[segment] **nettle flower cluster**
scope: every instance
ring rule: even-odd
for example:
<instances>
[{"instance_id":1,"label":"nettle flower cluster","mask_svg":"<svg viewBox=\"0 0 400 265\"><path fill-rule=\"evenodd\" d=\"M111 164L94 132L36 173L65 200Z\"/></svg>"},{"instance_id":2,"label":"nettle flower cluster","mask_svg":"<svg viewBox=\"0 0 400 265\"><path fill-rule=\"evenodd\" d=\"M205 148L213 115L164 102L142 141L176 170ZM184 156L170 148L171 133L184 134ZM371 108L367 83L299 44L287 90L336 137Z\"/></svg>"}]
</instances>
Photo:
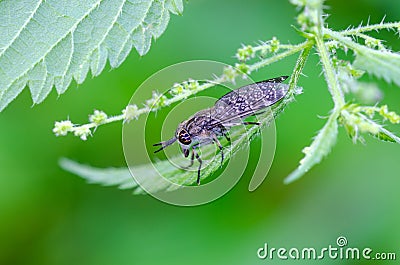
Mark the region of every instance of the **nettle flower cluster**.
<instances>
[{"instance_id":1,"label":"nettle flower cluster","mask_svg":"<svg viewBox=\"0 0 400 265\"><path fill-rule=\"evenodd\" d=\"M175 84L169 91L171 98L154 90L151 98L146 101L142 108L139 108L136 104L131 104L122 110L122 114L110 117L103 111L95 110L93 114L89 115L89 123L81 125L72 123L70 120L58 121L56 122L52 132L57 136L66 136L69 132L83 140L87 140L88 136L92 136L93 130L99 126L102 125L117 121L129 122L137 118L142 114L157 110L161 108L169 105L179 100L175 97L185 98L206 88L202 86L195 80L189 80L179 84Z\"/></svg>"},{"instance_id":2,"label":"nettle flower cluster","mask_svg":"<svg viewBox=\"0 0 400 265\"><path fill-rule=\"evenodd\" d=\"M87 140L88 136L91 136L92 134L91 128L96 127L107 122L108 115L103 111L95 110L93 114L89 115L89 124L86 124L81 126L77 126L73 124L70 120L66 120L57 122L55 122L55 125L53 129L53 133L57 136L64 136L68 134L70 132L84 141Z\"/></svg>"}]
</instances>

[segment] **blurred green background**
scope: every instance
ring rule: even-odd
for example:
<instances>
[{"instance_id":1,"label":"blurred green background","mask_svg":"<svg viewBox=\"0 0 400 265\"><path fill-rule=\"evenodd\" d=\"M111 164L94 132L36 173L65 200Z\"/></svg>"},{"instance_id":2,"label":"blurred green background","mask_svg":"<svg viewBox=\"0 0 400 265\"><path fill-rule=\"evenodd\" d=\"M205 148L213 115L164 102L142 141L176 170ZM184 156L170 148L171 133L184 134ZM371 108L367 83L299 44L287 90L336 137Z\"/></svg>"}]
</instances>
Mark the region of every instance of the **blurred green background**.
<instances>
[{"instance_id":1,"label":"blurred green background","mask_svg":"<svg viewBox=\"0 0 400 265\"><path fill-rule=\"evenodd\" d=\"M158 201L149 196L133 196L130 191L121 191L114 188L87 184L81 179L60 169L57 160L63 156L101 167L125 165L121 141L121 123L100 127L94 137L85 142L73 136L57 138L52 133L53 121L69 118L75 122L87 122L87 116L96 108L117 115L127 103L135 89L154 72L172 64L188 60L203 59L234 63L233 54L242 43L250 44L276 36L283 42L296 43L301 40L290 26L295 23L295 8L286 1L238 0L199 0L186 3L183 17L173 16L167 30L154 44L148 55L140 58L134 51L120 68L106 71L96 78L88 78L82 86L74 85L60 98L54 91L45 102L32 108L29 92L25 90L0 116L0 264L229 264L277 264L290 262L275 260L259 260L255 252L266 243L274 247L323 247L336 244L336 238L341 235L346 236L351 247L369 247L376 251L397 252L397 262L400 258L400 179L399 146L367 138L367 145L353 145L341 127L338 142L328 158L298 181L290 185L284 185L283 180L297 165L302 156L301 152L325 122L317 116L325 116L333 105L326 87L315 55L310 58L300 81L305 93L277 119L277 149L274 162L268 177L261 187L251 194L246 190L251 176L244 176L238 185L225 196L209 204L193 208L174 207ZM331 16L328 20L329 26L340 30L370 19L371 23L378 23L386 13L386 21L400 20L400 6L396 0L326 1ZM253 79L258 80L290 73L296 56L252 74ZM400 88L379 81L385 95L383 103L391 105L393 110L400 111ZM381 32L390 47L400 50L399 40L393 33ZM326 259L315 264L364 264L365 261L335 261ZM397 264L393 261L379 261L375 264ZM295 264L310 264L312 261L296 261Z\"/></svg>"}]
</instances>

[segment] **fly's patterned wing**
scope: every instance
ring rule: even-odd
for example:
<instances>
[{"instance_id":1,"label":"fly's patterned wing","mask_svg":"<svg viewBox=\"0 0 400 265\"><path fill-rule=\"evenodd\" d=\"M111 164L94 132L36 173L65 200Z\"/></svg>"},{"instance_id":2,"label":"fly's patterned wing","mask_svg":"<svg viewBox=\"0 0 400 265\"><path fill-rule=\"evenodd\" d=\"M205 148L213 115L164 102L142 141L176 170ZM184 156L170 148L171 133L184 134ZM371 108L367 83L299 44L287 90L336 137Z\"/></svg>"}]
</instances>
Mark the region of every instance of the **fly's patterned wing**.
<instances>
[{"instance_id":1,"label":"fly's patterned wing","mask_svg":"<svg viewBox=\"0 0 400 265\"><path fill-rule=\"evenodd\" d=\"M285 80L288 76L283 76L281 77L275 78L259 82L242 87L227 94L222 97L217 101L212 109L212 116L213 120L218 122L223 125L228 126L240 123L240 119L253 115L265 108L272 105L284 97L288 91L289 85L279 83ZM216 124L209 124L212 126Z\"/></svg>"}]
</instances>

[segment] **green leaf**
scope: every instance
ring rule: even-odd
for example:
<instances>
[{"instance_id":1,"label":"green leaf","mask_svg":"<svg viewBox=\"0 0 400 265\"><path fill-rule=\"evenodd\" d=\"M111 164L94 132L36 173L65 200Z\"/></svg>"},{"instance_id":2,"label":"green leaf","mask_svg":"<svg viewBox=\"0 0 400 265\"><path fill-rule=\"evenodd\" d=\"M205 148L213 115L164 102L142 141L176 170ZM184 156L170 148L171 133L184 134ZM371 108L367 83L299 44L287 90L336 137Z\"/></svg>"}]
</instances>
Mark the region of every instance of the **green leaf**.
<instances>
[{"instance_id":1,"label":"green leaf","mask_svg":"<svg viewBox=\"0 0 400 265\"><path fill-rule=\"evenodd\" d=\"M355 42L350 38L342 35L342 33L326 29L325 28L325 33L343 45L351 49L355 52L356 56L353 66L359 69L367 71L367 72L385 80L387 82L393 82L399 86L400 86L400 54L392 52L388 50L376 50L359 44Z\"/></svg>"},{"instance_id":2,"label":"green leaf","mask_svg":"<svg viewBox=\"0 0 400 265\"><path fill-rule=\"evenodd\" d=\"M172 185L167 182L160 182L157 173L151 168L156 167L163 177L168 178L171 182L182 185L191 185L195 183L197 178L197 171L192 171L180 169L174 166L174 161L182 160L182 156L181 155L171 158L171 162L167 160L162 160L156 161L152 164L148 164L140 165L135 168L135 172L139 172L135 177L152 184L147 192L169 191L176 188L176 185ZM140 194L144 192L132 178L127 168L110 168L102 169L80 164L76 162L66 159L60 159L60 167L83 178L91 183L95 183L107 186L112 185L120 186L118 188L135 188L134 194ZM223 164L227 163L231 157L241 149L247 146L250 141L257 135L263 126L268 126L273 120L290 102L294 101L294 96L288 96L283 100L272 108L272 113L268 111L262 114L258 115L260 126L254 126L247 128L243 126L238 128L232 129L230 134L231 140L230 152L224 152L225 157ZM221 166L221 161L218 159L213 159L207 167L202 170L202 180L212 176ZM201 148L202 157L205 158L213 155L215 148L213 145L208 145ZM293 94L299 94L303 91L298 87L294 87Z\"/></svg>"},{"instance_id":3,"label":"green leaf","mask_svg":"<svg viewBox=\"0 0 400 265\"><path fill-rule=\"evenodd\" d=\"M400 56L399 54L387 51L380 51L369 48L364 47L361 51L356 52L356 58L353 65L357 68L363 70L380 78L383 78L387 83L393 82L399 86L400 86Z\"/></svg>"},{"instance_id":4,"label":"green leaf","mask_svg":"<svg viewBox=\"0 0 400 265\"><path fill-rule=\"evenodd\" d=\"M310 146L303 149L303 153L305 153L305 157L301 160L298 168L294 171L286 178L284 182L288 184L298 179L308 171L315 165L321 162L322 159L329 153L336 141L337 136L338 132L338 125L337 120L339 111L334 111L330 116L327 122L317 135L314 140Z\"/></svg>"},{"instance_id":5,"label":"green leaf","mask_svg":"<svg viewBox=\"0 0 400 265\"><path fill-rule=\"evenodd\" d=\"M79 176L93 184L99 184L105 186L118 186L119 189L134 189L134 194L144 194L146 193L133 178L128 168L124 167L118 168L98 168L82 164L66 158L61 158L59 164L63 169ZM195 183L195 178L193 172L191 171L182 170L171 165L170 161L164 160L159 160L153 164L158 170L162 170L164 176L168 177L169 180L177 184L188 185ZM157 172L150 169L154 166L150 164L144 164L142 165L136 166L135 171L138 174L135 177L147 182L151 183L151 188L147 192L156 192L176 189L178 187L167 182L159 182L159 175L153 175ZM172 158L174 161L182 159L182 156Z\"/></svg>"},{"instance_id":6,"label":"green leaf","mask_svg":"<svg viewBox=\"0 0 400 265\"><path fill-rule=\"evenodd\" d=\"M100 168L96 168L91 166L78 163L72 160L66 158L62 158L59 162L60 166L64 169L68 171L84 178L90 183L100 184L106 186L117 186L121 189L128 189L137 187L137 183L133 179L129 172L128 168L106 168L108 169Z\"/></svg>"},{"instance_id":7,"label":"green leaf","mask_svg":"<svg viewBox=\"0 0 400 265\"><path fill-rule=\"evenodd\" d=\"M85 80L89 71L95 76L100 75L108 59L112 68L118 67L126 58L133 46L141 56L149 51L152 38L158 38L164 31L169 21L170 13L181 14L183 10L182 0L59 0L37 0L25 1L3 0L0 4L0 16L1 20L0 35L0 112L28 85L29 86L34 104L42 102L54 86L59 94L64 93L74 78L79 85Z\"/></svg>"}]
</instances>

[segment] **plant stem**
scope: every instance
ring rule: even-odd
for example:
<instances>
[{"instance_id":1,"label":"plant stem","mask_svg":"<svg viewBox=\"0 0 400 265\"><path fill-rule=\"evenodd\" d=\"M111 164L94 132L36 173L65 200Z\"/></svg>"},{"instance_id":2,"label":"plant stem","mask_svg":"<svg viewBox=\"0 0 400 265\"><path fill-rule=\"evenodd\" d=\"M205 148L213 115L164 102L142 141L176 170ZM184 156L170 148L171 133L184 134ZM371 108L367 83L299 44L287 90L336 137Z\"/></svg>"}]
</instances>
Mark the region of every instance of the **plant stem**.
<instances>
[{"instance_id":1,"label":"plant stem","mask_svg":"<svg viewBox=\"0 0 400 265\"><path fill-rule=\"evenodd\" d=\"M187 97L197 93L204 90L222 83L226 82L226 80L222 77L224 76L220 76L199 86L198 87L197 89L193 90L187 90L180 94L176 95L175 96L165 101L165 106L168 106L176 102L178 102L187 98Z\"/></svg>"},{"instance_id":2,"label":"plant stem","mask_svg":"<svg viewBox=\"0 0 400 265\"><path fill-rule=\"evenodd\" d=\"M290 95L292 95L297 84L300 74L301 74L307 59L314 44L314 42L313 40L309 40L309 45L303 49L298 58L289 83L289 91Z\"/></svg>"},{"instance_id":3,"label":"plant stem","mask_svg":"<svg viewBox=\"0 0 400 265\"><path fill-rule=\"evenodd\" d=\"M326 45L324 41L324 25L322 5L317 7L316 13L316 22L313 28L314 37L316 45L317 50L321 61L324 74L330 92L334 101L335 109L341 109L345 104L343 93L340 88L332 63L329 57L329 53Z\"/></svg>"},{"instance_id":4,"label":"plant stem","mask_svg":"<svg viewBox=\"0 0 400 265\"><path fill-rule=\"evenodd\" d=\"M310 46L312 46L312 42L309 41L309 40L294 46L293 45L292 49L286 51L269 58L256 63L255 63L249 67L249 70L252 71L257 70L265 66L280 60L286 57L296 53Z\"/></svg>"},{"instance_id":5,"label":"plant stem","mask_svg":"<svg viewBox=\"0 0 400 265\"><path fill-rule=\"evenodd\" d=\"M392 29L400 27L400 22L394 22L390 23L383 23L371 25L364 26L360 26L356 28L352 29L346 30L341 31L340 33L344 35L354 35L363 32L373 31L375 30L376 31L384 29Z\"/></svg>"},{"instance_id":6,"label":"plant stem","mask_svg":"<svg viewBox=\"0 0 400 265\"><path fill-rule=\"evenodd\" d=\"M316 46L319 53L320 59L322 63L324 75L330 92L334 101L335 108L342 108L345 104L343 93L339 86L333 66L329 57L328 51L323 39L322 30L321 33L316 33L315 38Z\"/></svg>"},{"instance_id":7,"label":"plant stem","mask_svg":"<svg viewBox=\"0 0 400 265\"><path fill-rule=\"evenodd\" d=\"M272 47L270 43L265 43L267 44L263 44L258 46L253 47L253 51L255 52L262 51L264 49ZM287 44L279 44L279 50L288 50L296 48L297 45Z\"/></svg>"},{"instance_id":8,"label":"plant stem","mask_svg":"<svg viewBox=\"0 0 400 265\"><path fill-rule=\"evenodd\" d=\"M324 34L329 36L331 38L341 43L352 50L358 53L365 53L371 51L371 49L355 42L349 37L342 35L342 33L338 32L328 29L324 29Z\"/></svg>"}]
</instances>

